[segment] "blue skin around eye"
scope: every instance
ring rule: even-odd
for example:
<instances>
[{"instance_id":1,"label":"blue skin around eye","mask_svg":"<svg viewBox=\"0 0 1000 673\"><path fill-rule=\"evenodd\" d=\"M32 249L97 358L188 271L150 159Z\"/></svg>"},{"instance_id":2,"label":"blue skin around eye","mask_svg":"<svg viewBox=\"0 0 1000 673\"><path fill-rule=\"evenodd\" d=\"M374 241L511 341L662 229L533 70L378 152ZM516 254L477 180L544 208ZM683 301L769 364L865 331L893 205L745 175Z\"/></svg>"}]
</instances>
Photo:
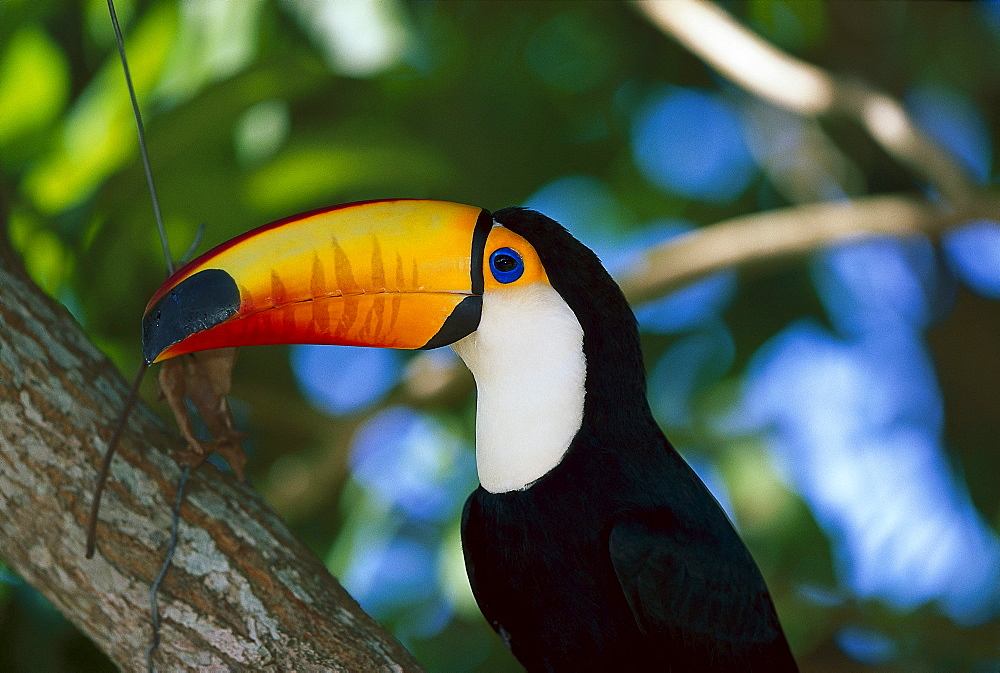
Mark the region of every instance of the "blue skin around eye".
<instances>
[{"instance_id":1,"label":"blue skin around eye","mask_svg":"<svg viewBox=\"0 0 1000 673\"><path fill-rule=\"evenodd\" d=\"M519 254L511 248L500 248L492 253L490 259L490 268L493 275L496 280L501 283L507 284L515 281L521 277L524 271L524 264ZM497 268L496 263L497 258L502 255L508 255L516 260L516 264L514 268L507 271L503 271Z\"/></svg>"}]
</instances>

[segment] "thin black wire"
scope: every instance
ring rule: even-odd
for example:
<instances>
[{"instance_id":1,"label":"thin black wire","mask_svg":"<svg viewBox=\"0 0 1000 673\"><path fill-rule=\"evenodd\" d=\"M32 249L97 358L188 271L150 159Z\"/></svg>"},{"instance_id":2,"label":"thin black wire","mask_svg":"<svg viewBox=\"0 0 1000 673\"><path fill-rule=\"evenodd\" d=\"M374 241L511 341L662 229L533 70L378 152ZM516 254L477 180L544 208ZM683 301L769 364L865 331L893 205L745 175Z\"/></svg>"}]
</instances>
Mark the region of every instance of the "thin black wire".
<instances>
[{"instance_id":1,"label":"thin black wire","mask_svg":"<svg viewBox=\"0 0 1000 673\"><path fill-rule=\"evenodd\" d=\"M157 226L169 274L173 274L175 269L167 240L149 161L146 147L144 127L125 52L124 42L114 6L113 0L107 0L120 56L137 126L140 152L150 194Z\"/></svg>"},{"instance_id":2,"label":"thin black wire","mask_svg":"<svg viewBox=\"0 0 1000 673\"><path fill-rule=\"evenodd\" d=\"M93 495L88 525L86 544L86 558L92 558L95 551L98 517L102 495L109 473L112 459L125 427L129 415L138 397L139 388L149 364L143 363L140 367L126 400L114 431L107 447L97 478L97 484Z\"/></svg>"},{"instance_id":3,"label":"thin black wire","mask_svg":"<svg viewBox=\"0 0 1000 673\"><path fill-rule=\"evenodd\" d=\"M140 152L168 273L172 275L175 269L169 248L147 152L144 127L127 60L124 43L113 0L107 0L118 48L137 127ZM190 466L185 466L181 473L174 506L169 547L159 572L151 586L149 597L152 615L152 639L146 650L147 672L155 672L152 656L160 641L160 618L157 599L159 587L171 563L177 546L180 514L186 483L191 471ZM121 433L138 392L139 383L148 367L145 363L140 370L104 461L101 472L106 475L109 467L116 439ZM93 555L96 514L104 484L101 480L92 505L92 529L88 536L88 558ZM204 229L200 229L192 250L196 247Z\"/></svg>"},{"instance_id":4,"label":"thin black wire","mask_svg":"<svg viewBox=\"0 0 1000 673\"><path fill-rule=\"evenodd\" d=\"M178 262L181 267L189 261L190 261L201 242L207 227L207 223L203 222L199 224L199 225L195 235L188 249Z\"/></svg>"},{"instance_id":5,"label":"thin black wire","mask_svg":"<svg viewBox=\"0 0 1000 673\"><path fill-rule=\"evenodd\" d=\"M182 471L178 486L173 510L173 514L170 543L163 563L157 576L151 586L149 596L152 615L151 623L153 635L150 643L146 650L146 665L148 673L155 673L152 656L160 641L160 617L158 609L157 595L159 587L170 565L177 546L180 512L183 500L185 486L191 471L191 466L185 466Z\"/></svg>"}]
</instances>

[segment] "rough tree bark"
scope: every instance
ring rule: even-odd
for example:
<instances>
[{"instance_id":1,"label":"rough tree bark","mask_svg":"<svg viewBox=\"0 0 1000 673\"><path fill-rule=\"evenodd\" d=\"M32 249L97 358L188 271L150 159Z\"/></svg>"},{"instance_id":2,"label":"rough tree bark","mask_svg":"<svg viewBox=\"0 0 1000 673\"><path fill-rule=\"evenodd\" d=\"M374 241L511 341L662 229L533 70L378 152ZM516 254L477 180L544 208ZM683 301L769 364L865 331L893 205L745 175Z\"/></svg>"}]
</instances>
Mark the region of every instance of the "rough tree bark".
<instances>
[{"instance_id":1,"label":"rough tree bark","mask_svg":"<svg viewBox=\"0 0 1000 673\"><path fill-rule=\"evenodd\" d=\"M144 653L151 636L148 591L163 559L170 533L170 513L180 472L168 453L183 446L141 403L133 413L112 469L102 508L97 551L93 559L84 559L85 529L97 467L128 387L109 360L91 343L71 316L28 280L4 242L0 240L0 558L49 599L124 670L145 669ZM357 605L314 555L299 542L253 490L226 476L194 474L189 482L175 559L160 589L161 643L154 659L158 670L403 671L421 670L410 654Z\"/></svg>"}]
</instances>

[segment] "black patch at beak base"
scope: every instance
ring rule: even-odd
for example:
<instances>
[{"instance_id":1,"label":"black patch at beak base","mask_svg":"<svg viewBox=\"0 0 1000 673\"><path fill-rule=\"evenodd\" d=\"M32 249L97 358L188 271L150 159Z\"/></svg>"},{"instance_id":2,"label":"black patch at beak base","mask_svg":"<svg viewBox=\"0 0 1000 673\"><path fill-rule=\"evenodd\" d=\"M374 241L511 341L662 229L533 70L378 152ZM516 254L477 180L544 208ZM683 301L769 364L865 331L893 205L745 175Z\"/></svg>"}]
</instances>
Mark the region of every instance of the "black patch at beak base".
<instances>
[{"instance_id":1,"label":"black patch at beak base","mask_svg":"<svg viewBox=\"0 0 1000 673\"><path fill-rule=\"evenodd\" d=\"M420 350L427 350L451 344L470 334L478 328L482 311L482 295L472 295L466 297L456 306L438 331Z\"/></svg>"},{"instance_id":2,"label":"black patch at beak base","mask_svg":"<svg viewBox=\"0 0 1000 673\"><path fill-rule=\"evenodd\" d=\"M187 278L179 283L162 297L149 310L143 318L142 330L143 355L147 364L152 362L166 349L193 334L210 328L221 323L236 314L241 304L239 289L234 279L222 269L206 269Z\"/></svg>"}]
</instances>

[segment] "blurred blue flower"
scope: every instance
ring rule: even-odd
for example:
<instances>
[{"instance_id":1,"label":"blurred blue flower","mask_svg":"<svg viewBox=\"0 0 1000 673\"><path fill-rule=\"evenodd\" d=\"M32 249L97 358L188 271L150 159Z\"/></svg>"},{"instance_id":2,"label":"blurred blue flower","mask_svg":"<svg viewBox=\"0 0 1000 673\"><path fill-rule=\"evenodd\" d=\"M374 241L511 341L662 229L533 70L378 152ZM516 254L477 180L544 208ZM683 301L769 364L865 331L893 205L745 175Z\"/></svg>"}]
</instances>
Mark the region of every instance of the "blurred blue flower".
<instances>
[{"instance_id":1,"label":"blurred blue flower","mask_svg":"<svg viewBox=\"0 0 1000 673\"><path fill-rule=\"evenodd\" d=\"M951 267L963 282L976 292L991 299L1000 299L1000 224L994 221L980 220L947 232L942 238L942 248Z\"/></svg>"},{"instance_id":2,"label":"blurred blue flower","mask_svg":"<svg viewBox=\"0 0 1000 673\"><path fill-rule=\"evenodd\" d=\"M674 333L689 330L717 317L728 304L735 293L736 285L736 275L734 271L722 271L674 291L660 299L645 303L636 308L635 313L642 330L653 333Z\"/></svg>"},{"instance_id":3,"label":"blurred blue flower","mask_svg":"<svg viewBox=\"0 0 1000 673\"><path fill-rule=\"evenodd\" d=\"M655 333L675 333L692 329L717 319L733 298L737 287L736 271L728 270L713 274L674 291L662 298L642 304L635 311L640 327L645 331ZM624 248L610 259L608 268L613 275L635 267L639 253L650 246L663 242L694 229L693 223L679 219L665 219L652 222L629 239Z\"/></svg>"},{"instance_id":4,"label":"blurred blue flower","mask_svg":"<svg viewBox=\"0 0 1000 673\"><path fill-rule=\"evenodd\" d=\"M692 423L692 403L695 393L722 378L732 365L735 353L735 346L729 330L720 322L711 327L684 337L671 345L654 366L649 378L649 396L652 409L657 420L665 426L677 428L689 428Z\"/></svg>"},{"instance_id":5,"label":"blurred blue flower","mask_svg":"<svg viewBox=\"0 0 1000 673\"><path fill-rule=\"evenodd\" d=\"M735 424L745 429L769 434L780 470L810 505L818 522L831 539L836 567L843 582L859 597L881 599L900 609L912 609L933 599L947 616L960 623L980 623L1000 614L1000 542L975 508L964 485L954 476L940 443L943 421L942 403L931 364L919 335L902 331L875 334L848 341L840 340L812 322L804 321L791 326L762 347L749 364L743 407Z\"/></svg>"},{"instance_id":6,"label":"blurred blue flower","mask_svg":"<svg viewBox=\"0 0 1000 673\"><path fill-rule=\"evenodd\" d=\"M436 554L429 547L414 540L401 537L385 541L375 534L356 541L351 564L340 579L343 585L359 603L363 609L377 619L385 619L401 607L415 605L434 598L436 590Z\"/></svg>"},{"instance_id":7,"label":"blurred blue flower","mask_svg":"<svg viewBox=\"0 0 1000 673\"><path fill-rule=\"evenodd\" d=\"M989 180L992 161L992 145L987 123L983 114L968 97L956 90L934 85L922 85L914 88L905 97L906 106L918 125L930 136L954 154L981 184Z\"/></svg>"},{"instance_id":8,"label":"blurred blue flower","mask_svg":"<svg viewBox=\"0 0 1000 673\"><path fill-rule=\"evenodd\" d=\"M744 192L755 173L755 166L736 110L719 95L696 89L673 88L657 98L636 119L632 131L632 150L638 167L646 179L661 188L690 198L714 202L729 202Z\"/></svg>"},{"instance_id":9,"label":"blurred blue flower","mask_svg":"<svg viewBox=\"0 0 1000 673\"><path fill-rule=\"evenodd\" d=\"M335 415L350 413L370 405L382 398L396 383L401 371L401 354L390 349L316 345L296 345L291 347L290 354L291 366L299 387L310 402L323 411Z\"/></svg>"},{"instance_id":10,"label":"blurred blue flower","mask_svg":"<svg viewBox=\"0 0 1000 673\"><path fill-rule=\"evenodd\" d=\"M392 407L379 412L360 427L354 438L349 462L353 478L384 501L398 506L409 518L419 521L445 521L456 514L467 496L476 486L475 455L456 437L447 432L430 418L405 407Z\"/></svg>"},{"instance_id":11,"label":"blurred blue flower","mask_svg":"<svg viewBox=\"0 0 1000 673\"><path fill-rule=\"evenodd\" d=\"M357 546L350 567L340 578L345 588L359 603L364 610L379 620L393 620L393 634L403 641L431 638L448 626L454 614L454 606L441 592L438 582L439 540L430 538L417 540L404 534L391 540L384 540L369 535Z\"/></svg>"},{"instance_id":12,"label":"blurred blue flower","mask_svg":"<svg viewBox=\"0 0 1000 673\"><path fill-rule=\"evenodd\" d=\"M391 407L378 412L359 427L354 437L348 461L353 481L343 496L351 502L342 536L330 553L329 566L342 574L344 585L366 610L379 619L392 619L394 632L400 638L430 638L447 626L452 617L453 605L440 586L440 557L447 527L452 525L469 493L478 485L474 455L459 438L429 417L405 407Z\"/></svg>"},{"instance_id":13,"label":"blurred blue flower","mask_svg":"<svg viewBox=\"0 0 1000 673\"><path fill-rule=\"evenodd\" d=\"M837 643L847 655L860 662L872 666L883 665L892 661L897 656L897 648L895 643L887 636L876 631L858 626L848 626L841 629L836 636Z\"/></svg>"},{"instance_id":14,"label":"blurred blue flower","mask_svg":"<svg viewBox=\"0 0 1000 673\"><path fill-rule=\"evenodd\" d=\"M954 285L949 275L939 273L937 257L932 245L925 237L902 240L887 238L873 238L838 245L817 255L812 266L813 281L834 326L844 335L856 335L866 332L890 330L902 327L909 329L923 329L950 309L954 295Z\"/></svg>"}]
</instances>

